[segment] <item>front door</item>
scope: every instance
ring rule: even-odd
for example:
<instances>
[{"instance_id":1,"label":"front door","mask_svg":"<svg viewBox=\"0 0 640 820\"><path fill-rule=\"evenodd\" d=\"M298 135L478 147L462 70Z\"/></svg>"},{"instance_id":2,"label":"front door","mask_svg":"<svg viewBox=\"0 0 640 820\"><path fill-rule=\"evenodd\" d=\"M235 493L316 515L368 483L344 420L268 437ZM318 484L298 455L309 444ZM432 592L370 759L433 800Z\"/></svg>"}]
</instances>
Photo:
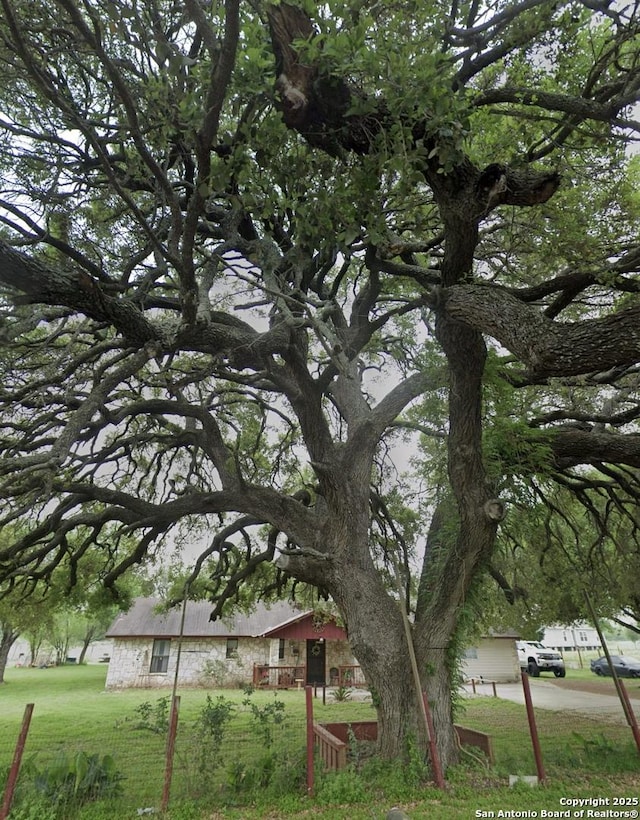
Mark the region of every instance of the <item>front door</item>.
<instances>
[{"instance_id":1,"label":"front door","mask_svg":"<svg viewBox=\"0 0 640 820\"><path fill-rule=\"evenodd\" d=\"M306 640L306 646L307 684L311 685L315 684L322 685L326 683L325 665L326 661L326 646L325 641L317 640Z\"/></svg>"}]
</instances>

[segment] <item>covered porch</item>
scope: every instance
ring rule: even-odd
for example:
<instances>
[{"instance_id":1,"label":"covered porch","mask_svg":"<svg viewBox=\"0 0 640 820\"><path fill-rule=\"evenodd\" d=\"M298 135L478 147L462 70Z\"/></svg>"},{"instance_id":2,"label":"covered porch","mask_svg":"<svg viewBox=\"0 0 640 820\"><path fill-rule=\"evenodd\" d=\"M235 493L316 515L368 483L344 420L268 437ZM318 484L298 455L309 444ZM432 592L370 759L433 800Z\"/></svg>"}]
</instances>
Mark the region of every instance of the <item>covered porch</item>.
<instances>
[{"instance_id":1,"label":"covered porch","mask_svg":"<svg viewBox=\"0 0 640 820\"><path fill-rule=\"evenodd\" d=\"M268 662L254 664L253 685L260 688L301 688L306 685L329 686L366 687L367 685L359 665L355 661L348 642L346 630L336 622L336 617L330 614L308 611L262 633L261 637L271 639L271 650Z\"/></svg>"},{"instance_id":2,"label":"covered porch","mask_svg":"<svg viewBox=\"0 0 640 820\"><path fill-rule=\"evenodd\" d=\"M367 684L360 666L351 664L329 668L328 675L324 681L309 681L307 677L307 665L299 666L281 665L255 664L253 672L253 685L257 688L301 688L309 684L314 685L325 685L337 687L343 686L349 688L367 688Z\"/></svg>"}]
</instances>

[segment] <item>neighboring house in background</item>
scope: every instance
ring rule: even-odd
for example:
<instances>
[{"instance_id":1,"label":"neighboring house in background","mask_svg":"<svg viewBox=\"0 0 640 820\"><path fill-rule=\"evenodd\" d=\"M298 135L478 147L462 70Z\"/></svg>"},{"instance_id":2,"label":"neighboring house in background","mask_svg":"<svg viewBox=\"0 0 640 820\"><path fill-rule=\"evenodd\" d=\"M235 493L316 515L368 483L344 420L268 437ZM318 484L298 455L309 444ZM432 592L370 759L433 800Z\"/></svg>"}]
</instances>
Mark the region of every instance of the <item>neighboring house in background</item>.
<instances>
[{"instance_id":1,"label":"neighboring house in background","mask_svg":"<svg viewBox=\"0 0 640 820\"><path fill-rule=\"evenodd\" d=\"M13 645L9 653L7 662L9 666L25 666L52 665L56 662L56 650L48 644L42 646L36 658L32 660L28 641L20 637ZM90 644L85 655L85 663L106 663L111 653L112 645L111 640L98 640ZM72 645L68 651L67 662L75 663L80 656L82 648L80 645Z\"/></svg>"},{"instance_id":2,"label":"neighboring house in background","mask_svg":"<svg viewBox=\"0 0 640 820\"><path fill-rule=\"evenodd\" d=\"M462 658L462 674L465 680L471 679L504 682L517 680L520 676L520 667L515 642L520 636L515 632L507 632L503 633L493 633L483 637L473 646L466 649Z\"/></svg>"},{"instance_id":3,"label":"neighboring house in background","mask_svg":"<svg viewBox=\"0 0 640 820\"><path fill-rule=\"evenodd\" d=\"M107 688L172 686L178 669L178 683L183 685L236 686L246 685L292 687L308 684L332 684L363 685L364 681L348 644L346 632L333 618L297 608L289 602L278 601L269 606L260 603L249 615L238 611L232 618L210 621L212 606L209 602L187 602L181 638L182 609L159 612L159 600L140 597L129 611L118 616L106 634L113 644L106 682Z\"/></svg>"},{"instance_id":4,"label":"neighboring house in background","mask_svg":"<svg viewBox=\"0 0 640 820\"><path fill-rule=\"evenodd\" d=\"M589 651L601 649L601 641L595 628L585 623L576 623L572 625L556 625L544 628L541 641L544 645L561 651L567 651L582 650Z\"/></svg>"}]
</instances>

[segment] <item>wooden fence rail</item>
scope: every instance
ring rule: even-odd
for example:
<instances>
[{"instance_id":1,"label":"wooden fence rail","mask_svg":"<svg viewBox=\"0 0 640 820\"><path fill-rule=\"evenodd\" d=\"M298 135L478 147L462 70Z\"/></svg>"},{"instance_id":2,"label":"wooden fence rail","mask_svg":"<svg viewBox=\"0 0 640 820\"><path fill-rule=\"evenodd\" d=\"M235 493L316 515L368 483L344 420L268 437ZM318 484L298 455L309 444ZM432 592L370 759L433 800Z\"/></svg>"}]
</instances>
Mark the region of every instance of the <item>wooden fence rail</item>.
<instances>
[{"instance_id":1,"label":"wooden fence rail","mask_svg":"<svg viewBox=\"0 0 640 820\"><path fill-rule=\"evenodd\" d=\"M347 744L338 738L322 726L314 722L313 728L315 745L318 750L320 758L323 762L325 769L330 771L339 770L345 768L347 764Z\"/></svg>"},{"instance_id":2,"label":"wooden fence rail","mask_svg":"<svg viewBox=\"0 0 640 820\"><path fill-rule=\"evenodd\" d=\"M314 743L327 770L340 770L346 766L349 747L350 736L357 741L377 739L377 721L357 721L345 723L330 723L325 725L314 723L313 731L314 735ZM463 745L479 748L486 756L490 764L494 763L494 759L491 737L485 733L455 724L454 726L459 742Z\"/></svg>"}]
</instances>

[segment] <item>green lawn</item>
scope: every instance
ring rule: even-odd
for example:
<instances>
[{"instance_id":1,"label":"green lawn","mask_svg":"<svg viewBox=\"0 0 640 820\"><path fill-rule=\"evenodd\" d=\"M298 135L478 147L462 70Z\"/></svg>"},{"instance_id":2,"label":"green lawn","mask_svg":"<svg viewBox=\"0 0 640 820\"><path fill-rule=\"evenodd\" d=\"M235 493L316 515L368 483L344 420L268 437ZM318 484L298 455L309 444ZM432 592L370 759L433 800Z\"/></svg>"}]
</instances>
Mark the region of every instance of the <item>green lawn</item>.
<instances>
[{"instance_id":1,"label":"green lawn","mask_svg":"<svg viewBox=\"0 0 640 820\"><path fill-rule=\"evenodd\" d=\"M242 691L183 690L169 820L295 818L368 820L384 817L390 805L401 804L412 818L498 817L500 811L567 811L561 799L590 797L617 798L640 795L640 761L628 728L538 709L536 715L548 781L546 786L507 788L509 774L532 775L535 771L524 707L490 697L467 700L459 722L491 734L496 760L493 768L466 752L461 765L448 772L445 794L421 782L416 765L381 766L376 760L365 761L359 774L349 771L337 777L319 777L315 799L304 795L304 692L254 692L248 704ZM104 691L105 666L68 666L51 669L9 669L0 692L0 773L9 767L26 702L36 704L24 758L45 769L61 751L111 754L124 777L122 797L86 806L77 816L85 820L117 820L138 816L137 810L159 806L163 785L165 734L138 727L141 703L149 703L148 726L157 723L156 710L168 693L163 690ZM322 703L314 699L316 721L373 719L375 714L369 702ZM221 744L213 743L220 706L234 705L233 721L223 726ZM206 714L209 743L207 756L201 760L195 722ZM275 703L282 703L286 720L280 725L272 719L283 712ZM16 813L16 820L41 817ZM203 713L209 695L209 710Z\"/></svg>"}]
</instances>

